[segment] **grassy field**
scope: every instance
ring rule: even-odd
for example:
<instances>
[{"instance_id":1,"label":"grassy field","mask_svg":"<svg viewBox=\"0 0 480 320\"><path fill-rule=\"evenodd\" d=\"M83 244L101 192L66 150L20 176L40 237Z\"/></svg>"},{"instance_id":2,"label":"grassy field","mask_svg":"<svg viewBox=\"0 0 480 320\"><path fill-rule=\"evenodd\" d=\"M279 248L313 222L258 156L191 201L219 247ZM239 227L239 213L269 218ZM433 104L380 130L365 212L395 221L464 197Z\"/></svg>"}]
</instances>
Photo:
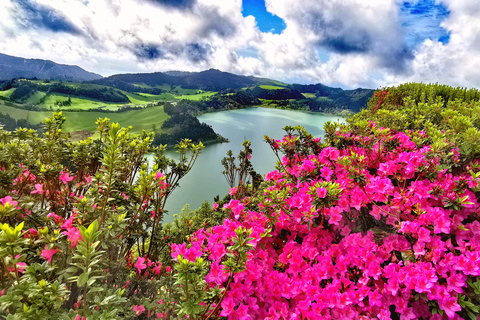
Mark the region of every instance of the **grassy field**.
<instances>
[{"instance_id":1,"label":"grassy field","mask_svg":"<svg viewBox=\"0 0 480 320\"><path fill-rule=\"evenodd\" d=\"M58 107L56 103L58 101L63 101L67 100L69 96L64 94L59 94L49 94L44 103L39 105L40 108L47 110L51 110L55 111L60 109L65 110L81 110L96 109L101 107L104 109L112 110L116 110L124 104L106 103L101 101L83 98L75 97L70 96L72 104L69 106L64 106Z\"/></svg>"},{"instance_id":2,"label":"grassy field","mask_svg":"<svg viewBox=\"0 0 480 320\"><path fill-rule=\"evenodd\" d=\"M270 90L275 90L284 89L286 88L278 86L272 85L260 85L260 88Z\"/></svg>"},{"instance_id":3,"label":"grassy field","mask_svg":"<svg viewBox=\"0 0 480 320\"><path fill-rule=\"evenodd\" d=\"M16 88L12 88L4 91L0 91L0 96L2 96L6 98L9 98L15 89Z\"/></svg>"},{"instance_id":4,"label":"grassy field","mask_svg":"<svg viewBox=\"0 0 480 320\"><path fill-rule=\"evenodd\" d=\"M193 100L197 101L202 99L204 97L209 97L214 95L218 93L216 92L202 92L204 93L194 94L188 94L177 96L175 96L175 99L180 99L178 100L184 99L189 100Z\"/></svg>"},{"instance_id":5,"label":"grassy field","mask_svg":"<svg viewBox=\"0 0 480 320\"><path fill-rule=\"evenodd\" d=\"M163 123L169 116L163 110L163 105L150 108L146 108L141 110L133 110L121 113L91 112L78 112L62 111L66 118L63 128L67 132L82 130L95 131L96 129L95 121L99 118L108 118L113 122L117 122L123 127L132 126L131 132L136 133L140 133L144 130L148 131L152 131L155 124L156 132L161 132L160 128ZM52 111L30 111L7 106L0 101L0 112L7 113L14 119L25 119L32 123L40 123L46 118L52 115Z\"/></svg>"},{"instance_id":6,"label":"grassy field","mask_svg":"<svg viewBox=\"0 0 480 320\"><path fill-rule=\"evenodd\" d=\"M315 94L313 93L302 93L302 95L306 98L316 98Z\"/></svg>"},{"instance_id":7,"label":"grassy field","mask_svg":"<svg viewBox=\"0 0 480 320\"><path fill-rule=\"evenodd\" d=\"M28 104L34 105L38 105L43 97L47 94L46 93L37 91L28 98L25 103Z\"/></svg>"}]
</instances>

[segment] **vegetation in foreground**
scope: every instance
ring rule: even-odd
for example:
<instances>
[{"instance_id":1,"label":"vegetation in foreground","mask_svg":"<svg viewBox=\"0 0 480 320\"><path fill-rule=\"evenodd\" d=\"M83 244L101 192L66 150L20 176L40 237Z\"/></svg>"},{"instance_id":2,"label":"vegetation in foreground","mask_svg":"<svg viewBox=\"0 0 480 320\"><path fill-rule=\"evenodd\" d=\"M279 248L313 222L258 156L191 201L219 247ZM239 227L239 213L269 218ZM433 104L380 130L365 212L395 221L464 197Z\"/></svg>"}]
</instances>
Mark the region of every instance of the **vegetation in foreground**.
<instances>
[{"instance_id":1,"label":"vegetation in foreground","mask_svg":"<svg viewBox=\"0 0 480 320\"><path fill-rule=\"evenodd\" d=\"M181 156L178 163L163 157L163 148L158 148L155 164L149 169L142 161L152 139L152 135L135 136L104 119L97 121L100 139L68 143L59 129L64 119L58 114L47 121L43 138L32 131L0 132L1 230L0 234L1 284L0 310L7 319L53 318L58 319L166 318L171 319L267 319L477 319L480 301L480 219L479 215L480 169L479 99L476 90L463 90L437 85L407 84L402 86L377 90L365 110L351 118L348 124L327 123L325 141L313 137L300 127L286 127L286 136L280 140L265 138L279 158L276 169L265 176L265 182L258 183L248 164L251 156L247 143L237 159L230 154L222 163L231 188L228 196L210 207L207 203L196 212L184 211L172 225L162 226L163 205L181 177L191 168L202 147L185 141L178 146Z\"/></svg>"}]
</instances>

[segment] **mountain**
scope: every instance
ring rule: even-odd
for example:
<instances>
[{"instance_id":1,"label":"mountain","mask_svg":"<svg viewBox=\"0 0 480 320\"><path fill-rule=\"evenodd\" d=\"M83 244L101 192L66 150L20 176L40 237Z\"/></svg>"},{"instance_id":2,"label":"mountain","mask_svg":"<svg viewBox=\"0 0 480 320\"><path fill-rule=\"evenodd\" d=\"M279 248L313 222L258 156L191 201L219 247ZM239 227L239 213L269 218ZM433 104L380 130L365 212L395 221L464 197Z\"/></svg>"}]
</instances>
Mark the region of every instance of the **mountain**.
<instances>
[{"instance_id":1,"label":"mountain","mask_svg":"<svg viewBox=\"0 0 480 320\"><path fill-rule=\"evenodd\" d=\"M184 72L176 71L148 73L128 74L119 74L94 81L94 83L108 85L115 83L144 84L152 87L165 84L187 88L198 89L210 91L217 91L229 89L238 89L255 85L260 81L256 81L250 77L242 76L220 71L215 69L210 69L200 72Z\"/></svg>"},{"instance_id":2,"label":"mountain","mask_svg":"<svg viewBox=\"0 0 480 320\"><path fill-rule=\"evenodd\" d=\"M86 71L78 66L58 64L49 60L33 59L28 59L11 56L0 53L0 80L9 80L13 78L32 78L58 80L79 81L88 81L102 78L102 76L97 74Z\"/></svg>"}]
</instances>

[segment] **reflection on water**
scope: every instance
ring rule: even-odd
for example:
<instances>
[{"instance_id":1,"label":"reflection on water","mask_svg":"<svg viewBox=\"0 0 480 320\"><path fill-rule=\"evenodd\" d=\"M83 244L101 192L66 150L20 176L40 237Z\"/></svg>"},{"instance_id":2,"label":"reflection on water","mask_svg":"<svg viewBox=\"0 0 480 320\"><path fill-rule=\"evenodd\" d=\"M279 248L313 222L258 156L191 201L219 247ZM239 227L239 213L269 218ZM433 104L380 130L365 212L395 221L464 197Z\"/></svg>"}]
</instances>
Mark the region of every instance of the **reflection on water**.
<instances>
[{"instance_id":1,"label":"reflection on water","mask_svg":"<svg viewBox=\"0 0 480 320\"><path fill-rule=\"evenodd\" d=\"M229 143L218 144L206 146L200 155L191 172L180 181L180 186L172 194L165 205L170 214L164 218L164 222L169 222L173 220L173 214L179 213L187 202L192 210L198 208L206 199L211 205L216 194L222 198L228 191L228 185L222 173L221 159L226 156L226 152L231 149L236 156L241 148L241 143L247 138L252 144L252 164L257 172L265 174L273 170L277 159L264 140L264 136L268 134L271 138L280 139L284 136L283 127L288 125L295 126L300 125L306 128L308 132L318 137L324 135L323 124L327 121L339 121L337 116L286 110L259 108L250 108L246 109L210 113L199 116L199 120L212 126L216 132L229 139ZM167 156L174 158L178 155L173 150L167 152Z\"/></svg>"}]
</instances>

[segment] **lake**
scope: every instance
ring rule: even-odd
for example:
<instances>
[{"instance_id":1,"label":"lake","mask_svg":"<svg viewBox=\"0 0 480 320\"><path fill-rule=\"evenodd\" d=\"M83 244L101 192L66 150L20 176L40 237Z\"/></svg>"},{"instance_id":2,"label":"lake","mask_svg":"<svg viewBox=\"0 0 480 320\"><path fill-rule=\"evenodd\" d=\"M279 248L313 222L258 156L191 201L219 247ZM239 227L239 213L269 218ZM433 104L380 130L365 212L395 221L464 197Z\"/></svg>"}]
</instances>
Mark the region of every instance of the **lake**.
<instances>
[{"instance_id":1,"label":"lake","mask_svg":"<svg viewBox=\"0 0 480 320\"><path fill-rule=\"evenodd\" d=\"M214 196L219 195L221 200L228 191L229 187L222 173L224 169L221 163L221 159L226 156L227 150L232 150L235 157L243 147L241 143L246 139L250 141L253 152L251 161L255 170L259 173L265 174L273 170L277 160L269 145L264 140L264 136L268 135L272 138L281 139L284 135L283 127L289 125L293 126L302 125L311 135L324 137L323 124L328 121L343 121L337 116L297 111L263 108L249 108L243 109L203 114L197 118L213 127L214 131L229 139L230 143L221 143L207 146L203 149L192 170L180 181L180 185L172 194L167 201L165 209L170 213L164 217L164 222L173 222L173 214L179 213L187 203L193 211L197 208L206 200L212 205ZM174 158L176 154L173 150L166 153L169 157Z\"/></svg>"}]
</instances>

